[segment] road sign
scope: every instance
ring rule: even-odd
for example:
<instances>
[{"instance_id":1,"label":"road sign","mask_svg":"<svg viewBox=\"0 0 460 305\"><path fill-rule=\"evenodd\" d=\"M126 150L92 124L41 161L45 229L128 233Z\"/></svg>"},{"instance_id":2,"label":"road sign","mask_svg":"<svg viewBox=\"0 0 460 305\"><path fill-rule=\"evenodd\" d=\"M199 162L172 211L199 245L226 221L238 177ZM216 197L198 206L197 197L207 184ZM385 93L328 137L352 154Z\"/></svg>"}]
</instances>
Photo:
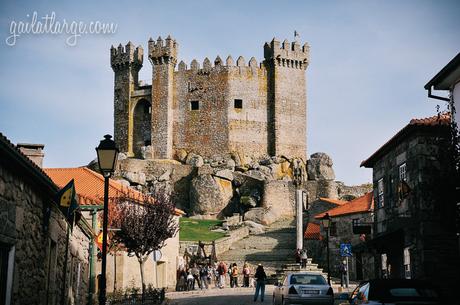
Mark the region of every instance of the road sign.
<instances>
[{"instance_id":1,"label":"road sign","mask_svg":"<svg viewBox=\"0 0 460 305\"><path fill-rule=\"evenodd\" d=\"M347 243L341 243L340 246L340 255L343 257L351 257L352 255L352 248L351 244Z\"/></svg>"},{"instance_id":2,"label":"road sign","mask_svg":"<svg viewBox=\"0 0 460 305\"><path fill-rule=\"evenodd\" d=\"M162 254L160 250L156 250L152 252L153 259L156 263L157 262L161 259L162 255Z\"/></svg>"}]
</instances>

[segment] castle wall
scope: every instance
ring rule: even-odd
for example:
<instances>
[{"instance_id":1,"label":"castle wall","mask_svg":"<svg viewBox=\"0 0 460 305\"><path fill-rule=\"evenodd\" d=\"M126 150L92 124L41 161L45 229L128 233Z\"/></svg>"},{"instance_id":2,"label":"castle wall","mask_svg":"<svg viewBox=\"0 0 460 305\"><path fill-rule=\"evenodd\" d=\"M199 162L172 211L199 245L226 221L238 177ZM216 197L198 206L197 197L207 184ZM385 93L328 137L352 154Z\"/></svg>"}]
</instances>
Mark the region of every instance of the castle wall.
<instances>
[{"instance_id":1,"label":"castle wall","mask_svg":"<svg viewBox=\"0 0 460 305\"><path fill-rule=\"evenodd\" d=\"M227 111L228 107L228 73L226 68L222 67L209 69L198 69L178 71L175 72L174 97L174 127L173 143L175 149L184 149L201 155L210 157L214 155L219 155L227 151L228 145ZM192 110L191 102L198 102L199 109Z\"/></svg>"},{"instance_id":2,"label":"castle wall","mask_svg":"<svg viewBox=\"0 0 460 305\"><path fill-rule=\"evenodd\" d=\"M241 155L248 155L257 157L268 154L267 105L267 78L266 69L246 66L244 67L231 67L229 74L228 115L229 145L229 150L237 152ZM242 99L242 109L235 108L235 99Z\"/></svg>"}]
</instances>

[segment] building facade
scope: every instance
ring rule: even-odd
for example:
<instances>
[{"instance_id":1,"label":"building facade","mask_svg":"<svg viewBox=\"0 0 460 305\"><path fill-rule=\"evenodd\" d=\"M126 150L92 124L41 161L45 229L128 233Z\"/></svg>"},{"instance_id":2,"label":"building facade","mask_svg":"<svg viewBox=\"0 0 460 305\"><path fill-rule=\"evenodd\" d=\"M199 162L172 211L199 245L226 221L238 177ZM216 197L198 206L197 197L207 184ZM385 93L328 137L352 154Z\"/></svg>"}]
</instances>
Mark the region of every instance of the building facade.
<instances>
[{"instance_id":1,"label":"building facade","mask_svg":"<svg viewBox=\"0 0 460 305\"><path fill-rule=\"evenodd\" d=\"M5 137L0 133L0 270L0 304L4 305L43 304L51 305L60 304L64 300L65 304L87 304L88 299L89 279L88 246L93 234L89 225L84 220L80 220L74 227L69 239L68 252L66 257L66 235L68 224L63 214L54 201L58 188L44 172ZM67 261L67 274L63 271ZM34 161L41 163L39 159Z\"/></svg>"},{"instance_id":2,"label":"building facade","mask_svg":"<svg viewBox=\"0 0 460 305\"><path fill-rule=\"evenodd\" d=\"M209 157L234 153L256 157L282 155L306 159L306 80L305 71L309 62L309 47L307 43L302 46L296 41L290 43L286 40L281 43L275 39L264 45L264 61L259 65L254 57L247 63L241 55L235 62L230 55L224 62L218 55L213 64L206 58L201 66L195 59L188 66L182 61L176 66L178 59L178 43L169 36L164 40L160 38L156 41L150 39L148 43L148 57L153 69L151 85L145 85L139 81L139 71L143 65L143 50L141 46L136 47L130 42L124 47L120 44L117 48L111 47L111 65L115 75L114 96L114 132L115 140L122 151L131 157L139 157L147 150L150 159L173 159L181 149Z\"/></svg>"},{"instance_id":3,"label":"building facade","mask_svg":"<svg viewBox=\"0 0 460 305\"><path fill-rule=\"evenodd\" d=\"M375 204L373 238L367 243L375 254L376 277L430 279L450 292L454 291L453 283L459 282L459 257L457 241L455 234L455 205L447 199L454 190L450 189L448 164L445 154L445 148L450 139L449 129L450 115L443 114L425 119L414 119L364 162L360 165L373 169L373 180Z\"/></svg>"}]
</instances>

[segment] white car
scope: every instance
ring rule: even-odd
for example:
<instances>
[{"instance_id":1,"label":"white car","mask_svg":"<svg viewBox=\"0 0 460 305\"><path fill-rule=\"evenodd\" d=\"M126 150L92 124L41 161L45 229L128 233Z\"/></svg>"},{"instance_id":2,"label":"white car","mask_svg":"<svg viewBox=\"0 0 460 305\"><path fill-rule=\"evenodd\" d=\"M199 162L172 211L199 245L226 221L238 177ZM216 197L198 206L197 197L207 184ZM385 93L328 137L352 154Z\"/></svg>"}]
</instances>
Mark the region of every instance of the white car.
<instances>
[{"instance_id":1,"label":"white car","mask_svg":"<svg viewBox=\"0 0 460 305\"><path fill-rule=\"evenodd\" d=\"M311 272L294 272L292 273L288 273L283 282L275 284L273 295L273 304L276 305L300 304L331 305L335 304L332 286L328 285L326 280L322 274Z\"/></svg>"}]
</instances>

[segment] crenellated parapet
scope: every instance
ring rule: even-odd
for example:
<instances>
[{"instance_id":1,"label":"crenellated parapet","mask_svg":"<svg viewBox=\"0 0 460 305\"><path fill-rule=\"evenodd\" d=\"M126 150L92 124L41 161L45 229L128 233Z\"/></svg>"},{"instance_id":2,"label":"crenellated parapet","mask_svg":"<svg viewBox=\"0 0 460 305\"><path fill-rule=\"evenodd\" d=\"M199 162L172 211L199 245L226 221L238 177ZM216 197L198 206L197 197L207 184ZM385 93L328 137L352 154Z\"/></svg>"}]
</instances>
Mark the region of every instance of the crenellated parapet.
<instances>
[{"instance_id":1,"label":"crenellated parapet","mask_svg":"<svg viewBox=\"0 0 460 305\"><path fill-rule=\"evenodd\" d=\"M238 68L243 69L245 68L255 70L260 68L255 57L251 57L247 65L244 56L239 56L236 62L233 60L232 56L227 56L225 63L218 54L213 63L207 58L204 59L202 65L195 59L191 61L189 67L184 61L180 61L178 65L178 71L181 72L189 71L198 72L219 72L225 70L229 70L232 68Z\"/></svg>"},{"instance_id":2,"label":"crenellated parapet","mask_svg":"<svg viewBox=\"0 0 460 305\"><path fill-rule=\"evenodd\" d=\"M148 55L150 60L154 65L167 64L171 63L171 64L175 65L177 61L178 43L168 35L168 36L164 41L160 36L155 42L151 37L148 43Z\"/></svg>"},{"instance_id":3,"label":"crenellated parapet","mask_svg":"<svg viewBox=\"0 0 460 305\"><path fill-rule=\"evenodd\" d=\"M266 42L264 45L264 55L265 61L269 62L273 62L275 65L297 69L306 69L308 65L309 61L310 48L307 42L301 48L299 42L295 41L291 43L286 39L281 43L274 37L270 43Z\"/></svg>"},{"instance_id":4,"label":"crenellated parapet","mask_svg":"<svg viewBox=\"0 0 460 305\"><path fill-rule=\"evenodd\" d=\"M116 71L127 68L133 68L138 70L142 67L143 63L143 48L140 46L136 47L129 41L124 48L121 44L116 48L111 45L111 66L114 71Z\"/></svg>"}]
</instances>

